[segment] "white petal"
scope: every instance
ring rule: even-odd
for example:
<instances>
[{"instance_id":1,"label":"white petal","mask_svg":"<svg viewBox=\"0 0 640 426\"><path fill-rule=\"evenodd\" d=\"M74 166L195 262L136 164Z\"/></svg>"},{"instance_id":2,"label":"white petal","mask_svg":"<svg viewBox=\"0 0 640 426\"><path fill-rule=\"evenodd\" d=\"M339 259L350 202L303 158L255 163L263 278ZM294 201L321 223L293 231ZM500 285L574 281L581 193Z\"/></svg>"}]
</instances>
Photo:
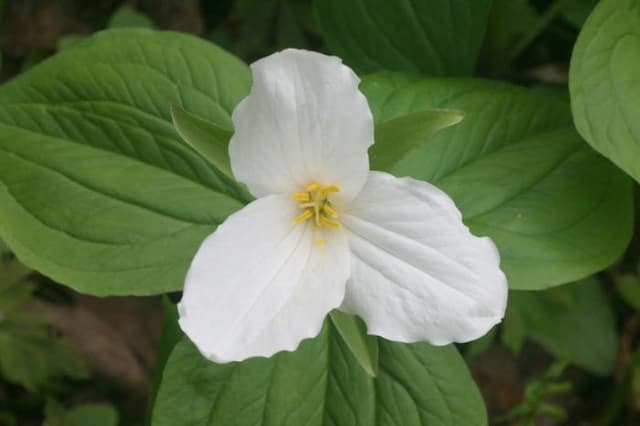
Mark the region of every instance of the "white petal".
<instances>
[{"instance_id":1,"label":"white petal","mask_svg":"<svg viewBox=\"0 0 640 426\"><path fill-rule=\"evenodd\" d=\"M341 309L361 316L367 324L368 333L403 342L427 341L436 345L473 340L481 336L502 319L506 307L507 285L505 277L499 267L499 253L490 239L473 236L462 222L461 214L447 195L428 183L408 178L399 179L385 173L371 172L366 185L341 218L347 230L351 253L352 277L347 286L344 303Z\"/></svg>"},{"instance_id":2,"label":"white petal","mask_svg":"<svg viewBox=\"0 0 640 426\"><path fill-rule=\"evenodd\" d=\"M252 63L253 86L249 96L239 103L233 114L235 133L230 142L230 156L233 172L237 180L246 184L253 195L259 197L269 194L299 191L310 183L335 184L341 187L340 195L345 201L354 198L366 181L369 164L367 150L373 142L373 118L366 99L358 89L359 78L336 57L303 50L287 49Z\"/></svg>"},{"instance_id":3,"label":"white petal","mask_svg":"<svg viewBox=\"0 0 640 426\"><path fill-rule=\"evenodd\" d=\"M346 280L350 272L348 245L343 231L325 232L325 244L321 248L314 244L316 230L310 222L294 225L295 214L299 213L297 206L287 196L273 195L255 201L231 216L211 235L203 242L192 263L187 275L183 297L179 305L180 326L206 357L217 362L239 361L253 356L269 356L281 350L294 350L303 339L317 335L328 312L339 306L343 299Z\"/></svg>"}]
</instances>

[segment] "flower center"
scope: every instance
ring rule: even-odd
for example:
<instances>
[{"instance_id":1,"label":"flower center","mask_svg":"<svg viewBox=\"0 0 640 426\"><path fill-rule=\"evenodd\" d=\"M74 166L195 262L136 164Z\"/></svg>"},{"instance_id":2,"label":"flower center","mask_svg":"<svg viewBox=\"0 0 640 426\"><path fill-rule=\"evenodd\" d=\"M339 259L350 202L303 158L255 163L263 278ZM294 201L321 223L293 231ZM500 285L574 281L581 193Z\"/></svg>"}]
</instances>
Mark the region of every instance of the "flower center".
<instances>
[{"instance_id":1,"label":"flower center","mask_svg":"<svg viewBox=\"0 0 640 426\"><path fill-rule=\"evenodd\" d=\"M335 228L341 226L336 220L338 216L337 211L333 208L328 198L331 193L339 192L340 188L335 185L323 185L316 183L312 183L306 187L305 192L296 192L292 194L292 199L302 203L298 206L304 211L295 218L295 223L298 224L312 218L316 226L321 227L323 226Z\"/></svg>"}]
</instances>

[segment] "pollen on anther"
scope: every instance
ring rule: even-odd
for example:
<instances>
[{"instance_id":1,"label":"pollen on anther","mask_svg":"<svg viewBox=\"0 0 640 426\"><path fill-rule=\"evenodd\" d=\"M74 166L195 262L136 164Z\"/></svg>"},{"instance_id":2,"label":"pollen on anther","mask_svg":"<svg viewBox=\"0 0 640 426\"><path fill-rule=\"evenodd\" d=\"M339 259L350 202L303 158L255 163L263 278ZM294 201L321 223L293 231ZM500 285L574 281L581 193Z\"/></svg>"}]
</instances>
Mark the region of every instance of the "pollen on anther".
<instances>
[{"instance_id":1,"label":"pollen on anther","mask_svg":"<svg viewBox=\"0 0 640 426\"><path fill-rule=\"evenodd\" d=\"M291 194L291 199L301 202L297 205L303 210L295 219L296 225L312 218L314 224L318 227L326 226L335 228L340 227L340 223L336 220L338 217L338 212L333 208L329 199L329 194L339 192L340 188L335 185L322 185L317 183L313 183L306 186L305 191L295 192Z\"/></svg>"},{"instance_id":2,"label":"pollen on anther","mask_svg":"<svg viewBox=\"0 0 640 426\"><path fill-rule=\"evenodd\" d=\"M322 191L326 194L331 193L340 192L340 188L338 186L334 185L329 185L324 187L323 186Z\"/></svg>"},{"instance_id":3,"label":"pollen on anther","mask_svg":"<svg viewBox=\"0 0 640 426\"><path fill-rule=\"evenodd\" d=\"M312 192L316 191L321 188L321 185L317 183L312 183L306 187L306 189L308 192Z\"/></svg>"},{"instance_id":4,"label":"pollen on anther","mask_svg":"<svg viewBox=\"0 0 640 426\"><path fill-rule=\"evenodd\" d=\"M324 212L328 214L328 215L332 217L336 217L338 216L338 212L332 207L327 203L325 203L325 204L323 207Z\"/></svg>"},{"instance_id":5,"label":"pollen on anther","mask_svg":"<svg viewBox=\"0 0 640 426\"><path fill-rule=\"evenodd\" d=\"M301 223L312 217L314 215L312 211L310 210L306 210L304 211L294 219L294 223L297 224Z\"/></svg>"},{"instance_id":6,"label":"pollen on anther","mask_svg":"<svg viewBox=\"0 0 640 426\"><path fill-rule=\"evenodd\" d=\"M327 226L336 228L340 226L341 225L337 222L333 220L327 218L323 216L319 216L318 215L320 224L322 224Z\"/></svg>"},{"instance_id":7,"label":"pollen on anther","mask_svg":"<svg viewBox=\"0 0 640 426\"><path fill-rule=\"evenodd\" d=\"M306 202L310 201L310 194L307 192L294 192L291 197L293 200Z\"/></svg>"}]
</instances>

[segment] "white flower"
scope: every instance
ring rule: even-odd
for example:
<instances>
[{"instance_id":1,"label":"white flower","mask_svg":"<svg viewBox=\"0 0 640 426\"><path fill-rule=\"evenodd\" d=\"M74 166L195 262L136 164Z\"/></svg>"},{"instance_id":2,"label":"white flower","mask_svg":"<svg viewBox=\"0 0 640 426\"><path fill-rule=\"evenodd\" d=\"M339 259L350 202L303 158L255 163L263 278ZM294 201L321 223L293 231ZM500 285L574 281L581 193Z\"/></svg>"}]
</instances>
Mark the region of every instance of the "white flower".
<instances>
[{"instance_id":1,"label":"white flower","mask_svg":"<svg viewBox=\"0 0 640 426\"><path fill-rule=\"evenodd\" d=\"M373 118L365 98L358 89L359 78L337 58L303 50L288 49L260 60L251 66L254 80L250 95L238 104L232 117L236 129L229 148L232 169L237 180L244 183L257 199L231 216L203 242L191 264L179 308L181 327L206 357L217 362L239 361L253 356L269 356L282 350L294 350L303 339L318 335L326 315L335 307L365 319L369 333L400 342L426 341L438 345L477 339L503 318L507 292L506 278L499 267L499 253L490 239L474 237L463 223L460 213L448 195L425 182L369 170L367 149L373 142Z\"/></svg>"}]
</instances>

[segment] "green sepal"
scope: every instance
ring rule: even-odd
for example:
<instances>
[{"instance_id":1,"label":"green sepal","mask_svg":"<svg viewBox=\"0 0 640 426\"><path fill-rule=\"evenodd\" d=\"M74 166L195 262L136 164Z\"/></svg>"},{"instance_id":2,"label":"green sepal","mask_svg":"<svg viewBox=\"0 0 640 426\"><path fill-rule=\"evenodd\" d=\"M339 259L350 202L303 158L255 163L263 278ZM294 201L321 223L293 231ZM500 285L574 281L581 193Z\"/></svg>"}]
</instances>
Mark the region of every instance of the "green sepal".
<instances>
[{"instance_id":1,"label":"green sepal","mask_svg":"<svg viewBox=\"0 0 640 426\"><path fill-rule=\"evenodd\" d=\"M389 170L412 150L427 141L441 130L459 123L464 119L464 112L456 110L436 109L427 109L400 116L378 124L375 129L375 142L369 151L371 168L375 170Z\"/></svg>"},{"instance_id":2,"label":"green sepal","mask_svg":"<svg viewBox=\"0 0 640 426\"><path fill-rule=\"evenodd\" d=\"M174 126L177 132L186 143L190 146L218 170L229 178L233 179L228 152L228 146L230 138L233 134L233 130L225 128L196 116L186 111L178 105L172 105L171 110L171 115Z\"/></svg>"},{"instance_id":3,"label":"green sepal","mask_svg":"<svg viewBox=\"0 0 640 426\"><path fill-rule=\"evenodd\" d=\"M358 317L335 310L330 313L330 317L339 334L363 369L372 377L376 377L378 372L378 362L379 350L377 337L368 334L364 322Z\"/></svg>"}]
</instances>

